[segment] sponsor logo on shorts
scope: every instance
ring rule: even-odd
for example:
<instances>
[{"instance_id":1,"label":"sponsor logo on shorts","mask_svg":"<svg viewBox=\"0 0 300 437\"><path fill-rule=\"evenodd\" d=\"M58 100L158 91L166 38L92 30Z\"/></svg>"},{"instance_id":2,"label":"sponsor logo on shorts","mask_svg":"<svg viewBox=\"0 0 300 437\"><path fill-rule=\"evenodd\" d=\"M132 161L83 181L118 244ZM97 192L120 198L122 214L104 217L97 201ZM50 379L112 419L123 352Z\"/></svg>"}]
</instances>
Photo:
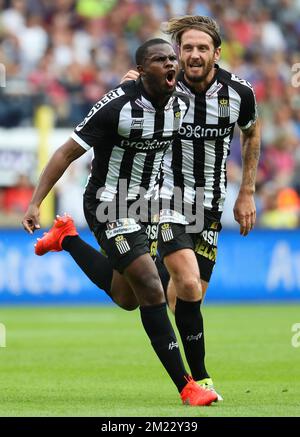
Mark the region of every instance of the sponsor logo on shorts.
<instances>
[{"instance_id":1,"label":"sponsor logo on shorts","mask_svg":"<svg viewBox=\"0 0 300 437\"><path fill-rule=\"evenodd\" d=\"M214 263L216 262L217 252L217 245L219 233L219 226L220 226L219 222L213 222L210 226L210 228L203 231L200 236L196 242L194 251L198 254L206 258Z\"/></svg>"},{"instance_id":2,"label":"sponsor logo on shorts","mask_svg":"<svg viewBox=\"0 0 300 437\"><path fill-rule=\"evenodd\" d=\"M165 223L161 225L161 235L164 242L166 242L170 241L174 238L172 230L170 227L171 226L167 223Z\"/></svg>"},{"instance_id":3,"label":"sponsor logo on shorts","mask_svg":"<svg viewBox=\"0 0 300 437\"><path fill-rule=\"evenodd\" d=\"M217 254L217 248L215 247L210 246L206 241L202 240L198 240L195 247L194 252L206 258L214 263L216 262Z\"/></svg>"},{"instance_id":4,"label":"sponsor logo on shorts","mask_svg":"<svg viewBox=\"0 0 300 437\"><path fill-rule=\"evenodd\" d=\"M148 224L146 227L146 232L149 244L150 256L155 260L157 253L157 248L158 228L158 223L153 224L152 222L152 224Z\"/></svg>"},{"instance_id":5,"label":"sponsor logo on shorts","mask_svg":"<svg viewBox=\"0 0 300 437\"><path fill-rule=\"evenodd\" d=\"M216 247L217 245L219 233L218 228L218 222L213 222L215 223L212 223L209 230L204 230L201 234L202 238L210 245Z\"/></svg>"},{"instance_id":6,"label":"sponsor logo on shorts","mask_svg":"<svg viewBox=\"0 0 300 437\"><path fill-rule=\"evenodd\" d=\"M126 239L123 235L118 235L115 239L115 243L117 248L121 255L122 255L130 251L130 247L127 240Z\"/></svg>"},{"instance_id":7,"label":"sponsor logo on shorts","mask_svg":"<svg viewBox=\"0 0 300 437\"><path fill-rule=\"evenodd\" d=\"M107 223L107 229L105 232L108 239L115 237L117 235L135 232L141 229L141 225L137 224L135 220L130 218L122 218L118 220L115 220L117 221Z\"/></svg>"},{"instance_id":8,"label":"sponsor logo on shorts","mask_svg":"<svg viewBox=\"0 0 300 437\"><path fill-rule=\"evenodd\" d=\"M157 240L158 234L158 224L147 224L146 228L146 232L148 239L149 240L154 241L152 240Z\"/></svg>"}]
</instances>

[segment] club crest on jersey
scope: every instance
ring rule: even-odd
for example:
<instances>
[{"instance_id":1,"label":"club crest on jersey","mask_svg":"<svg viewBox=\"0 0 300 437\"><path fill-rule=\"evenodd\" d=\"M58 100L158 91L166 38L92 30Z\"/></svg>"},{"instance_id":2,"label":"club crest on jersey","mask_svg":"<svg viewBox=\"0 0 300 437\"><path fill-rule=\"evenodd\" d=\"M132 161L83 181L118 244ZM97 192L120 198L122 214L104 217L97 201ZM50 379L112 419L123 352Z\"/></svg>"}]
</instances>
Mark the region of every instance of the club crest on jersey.
<instances>
[{"instance_id":1,"label":"club crest on jersey","mask_svg":"<svg viewBox=\"0 0 300 437\"><path fill-rule=\"evenodd\" d=\"M181 116L181 111L177 111L175 114L175 118L180 118Z\"/></svg>"},{"instance_id":2,"label":"club crest on jersey","mask_svg":"<svg viewBox=\"0 0 300 437\"><path fill-rule=\"evenodd\" d=\"M118 235L115 239L115 243L117 248L121 255L122 255L130 251L130 247L127 240L126 239L123 235Z\"/></svg>"},{"instance_id":3,"label":"club crest on jersey","mask_svg":"<svg viewBox=\"0 0 300 437\"><path fill-rule=\"evenodd\" d=\"M219 100L219 107L218 112L219 117L229 117L229 100L227 98L223 98Z\"/></svg>"}]
</instances>

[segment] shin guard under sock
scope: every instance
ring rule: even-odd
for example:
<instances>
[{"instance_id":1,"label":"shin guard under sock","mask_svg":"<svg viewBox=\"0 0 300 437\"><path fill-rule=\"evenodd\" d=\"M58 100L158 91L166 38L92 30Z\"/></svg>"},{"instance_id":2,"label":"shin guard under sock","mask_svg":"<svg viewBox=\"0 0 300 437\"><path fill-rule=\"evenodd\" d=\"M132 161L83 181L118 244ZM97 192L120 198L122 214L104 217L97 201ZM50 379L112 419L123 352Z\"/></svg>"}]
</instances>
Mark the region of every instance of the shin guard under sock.
<instances>
[{"instance_id":1,"label":"shin guard under sock","mask_svg":"<svg viewBox=\"0 0 300 437\"><path fill-rule=\"evenodd\" d=\"M175 310L175 319L177 327L181 337L187 361L191 370L192 376L195 380L200 380L204 378L208 378L209 376L206 370L204 361L205 355L205 346L204 337L203 320L200 308L201 300L195 302L185 301L177 298Z\"/></svg>"},{"instance_id":2,"label":"shin guard under sock","mask_svg":"<svg viewBox=\"0 0 300 437\"><path fill-rule=\"evenodd\" d=\"M141 318L145 330L158 357L176 386L181 393L183 387L187 384L187 380L185 379L188 375L184 367L176 337L174 331L167 314L167 308L165 303L157 305L140 307Z\"/></svg>"}]
</instances>

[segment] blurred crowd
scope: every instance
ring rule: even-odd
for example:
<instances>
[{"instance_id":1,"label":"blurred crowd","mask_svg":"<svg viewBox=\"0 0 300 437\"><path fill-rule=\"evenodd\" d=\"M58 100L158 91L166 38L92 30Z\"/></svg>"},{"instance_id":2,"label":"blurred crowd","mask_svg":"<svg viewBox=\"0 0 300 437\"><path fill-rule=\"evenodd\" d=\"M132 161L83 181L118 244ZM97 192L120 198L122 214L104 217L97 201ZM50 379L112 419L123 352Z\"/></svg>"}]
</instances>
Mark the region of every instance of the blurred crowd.
<instances>
[{"instance_id":1,"label":"blurred crowd","mask_svg":"<svg viewBox=\"0 0 300 437\"><path fill-rule=\"evenodd\" d=\"M162 32L162 23L171 17L188 14L213 16L219 23L223 40L221 66L252 83L256 93L262 124L262 152L258 174L256 199L259 226L271 228L295 228L300 226L300 0L150 0L0 0L0 62L6 68L6 86L0 88L0 127L7 128L32 126L36 109L42 104L50 105L54 110L56 127L74 126L82 120L93 104L108 90L116 86L126 71L134 66L134 54L137 47L146 40L156 36L167 38ZM233 140L228 167L228 193L223 221L224 226L230 227L235 226L232 209L238 190L241 173L241 155L237 131ZM15 187L3 188L0 192L0 211L4 214L13 214L24 209L24 198L19 203L12 200L23 196L12 196L11 190L23 192L26 197L31 189L27 175L17 175ZM63 204L64 192L61 184L57 192L58 204ZM84 177L74 177L74 184L83 184ZM66 186L72 186L71 179Z\"/></svg>"}]
</instances>

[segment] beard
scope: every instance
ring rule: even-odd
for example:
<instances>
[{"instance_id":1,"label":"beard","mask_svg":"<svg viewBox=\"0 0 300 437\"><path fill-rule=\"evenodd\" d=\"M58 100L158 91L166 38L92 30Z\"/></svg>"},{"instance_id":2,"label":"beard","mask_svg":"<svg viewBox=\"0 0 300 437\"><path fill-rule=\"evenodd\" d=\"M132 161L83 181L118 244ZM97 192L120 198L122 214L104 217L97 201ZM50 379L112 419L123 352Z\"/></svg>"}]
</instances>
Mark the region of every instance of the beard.
<instances>
[{"instance_id":1,"label":"beard","mask_svg":"<svg viewBox=\"0 0 300 437\"><path fill-rule=\"evenodd\" d=\"M201 82L206 78L207 74L199 75L189 75L185 70L185 75L188 80L189 81L193 83L197 83Z\"/></svg>"},{"instance_id":2,"label":"beard","mask_svg":"<svg viewBox=\"0 0 300 437\"><path fill-rule=\"evenodd\" d=\"M204 69L202 66L202 74L190 74L187 69L184 68L184 65L183 67L184 73L186 77L190 82L195 83L199 83L205 80L207 77L211 72L214 67L215 61L212 59L207 62L207 63L204 67Z\"/></svg>"}]
</instances>

